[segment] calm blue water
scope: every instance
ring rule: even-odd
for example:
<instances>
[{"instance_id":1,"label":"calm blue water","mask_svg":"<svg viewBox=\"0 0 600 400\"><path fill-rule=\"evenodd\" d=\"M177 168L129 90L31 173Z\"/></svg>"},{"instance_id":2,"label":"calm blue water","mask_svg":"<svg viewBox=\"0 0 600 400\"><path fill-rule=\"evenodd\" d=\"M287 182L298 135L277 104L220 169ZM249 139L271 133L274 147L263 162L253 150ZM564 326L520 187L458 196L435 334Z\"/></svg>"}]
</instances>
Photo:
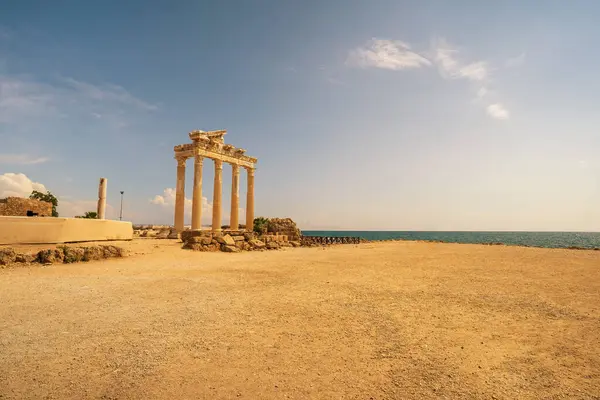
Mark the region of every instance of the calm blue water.
<instances>
[{"instance_id":1,"label":"calm blue water","mask_svg":"<svg viewBox=\"0 0 600 400\"><path fill-rule=\"evenodd\" d=\"M312 236L357 236L369 240L403 239L408 240L431 240L455 243L501 243L509 245L517 245L553 248L579 247L586 248L600 248L600 232L473 232L459 231L455 232L429 231L302 231L303 235Z\"/></svg>"}]
</instances>

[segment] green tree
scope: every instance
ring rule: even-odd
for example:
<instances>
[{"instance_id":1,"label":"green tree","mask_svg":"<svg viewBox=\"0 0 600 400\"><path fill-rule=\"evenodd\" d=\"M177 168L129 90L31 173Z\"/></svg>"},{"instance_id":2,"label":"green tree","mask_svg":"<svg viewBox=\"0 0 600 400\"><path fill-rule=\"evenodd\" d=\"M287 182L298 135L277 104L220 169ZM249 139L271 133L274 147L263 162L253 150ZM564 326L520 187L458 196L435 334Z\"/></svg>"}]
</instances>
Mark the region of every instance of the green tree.
<instances>
[{"instance_id":1,"label":"green tree","mask_svg":"<svg viewBox=\"0 0 600 400\"><path fill-rule=\"evenodd\" d=\"M54 217L58 217L59 215L57 211L58 201L56 197L49 191L45 193L40 192L35 190L30 194L29 198L51 203L52 205L52 216Z\"/></svg>"},{"instance_id":2,"label":"green tree","mask_svg":"<svg viewBox=\"0 0 600 400\"><path fill-rule=\"evenodd\" d=\"M253 222L254 228L254 232L261 234L263 234L267 232L268 219L264 217L256 217Z\"/></svg>"},{"instance_id":3,"label":"green tree","mask_svg":"<svg viewBox=\"0 0 600 400\"><path fill-rule=\"evenodd\" d=\"M85 212L85 214L79 218L90 219L97 219L97 212L93 211L87 211L89 212Z\"/></svg>"}]
</instances>

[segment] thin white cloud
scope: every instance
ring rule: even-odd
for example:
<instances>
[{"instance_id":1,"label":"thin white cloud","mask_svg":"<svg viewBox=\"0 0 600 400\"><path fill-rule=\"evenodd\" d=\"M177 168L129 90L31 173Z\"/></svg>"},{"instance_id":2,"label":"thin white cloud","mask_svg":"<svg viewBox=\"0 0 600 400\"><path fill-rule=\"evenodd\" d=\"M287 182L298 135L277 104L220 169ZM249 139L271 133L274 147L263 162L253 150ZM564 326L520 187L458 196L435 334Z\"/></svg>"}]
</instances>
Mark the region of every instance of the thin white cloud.
<instances>
[{"instance_id":1,"label":"thin white cloud","mask_svg":"<svg viewBox=\"0 0 600 400\"><path fill-rule=\"evenodd\" d=\"M346 61L346 65L363 68L378 68L392 70L401 70L405 69L418 68L431 65L430 61L421 55L411 50L411 47L406 42L381 39L373 39L364 46L351 50Z\"/></svg>"},{"instance_id":2,"label":"thin white cloud","mask_svg":"<svg viewBox=\"0 0 600 400\"><path fill-rule=\"evenodd\" d=\"M487 105L486 111L489 116L495 119L504 120L508 119L510 115L508 111L502 104L498 103L495 103L488 106Z\"/></svg>"},{"instance_id":3,"label":"thin white cloud","mask_svg":"<svg viewBox=\"0 0 600 400\"><path fill-rule=\"evenodd\" d=\"M46 193L47 189L43 184L33 181L24 174L20 173L5 173L0 176L0 198L11 197L28 197L34 190Z\"/></svg>"},{"instance_id":4,"label":"thin white cloud","mask_svg":"<svg viewBox=\"0 0 600 400\"><path fill-rule=\"evenodd\" d=\"M433 43L432 57L438 67L441 76L447 79L467 79L473 81L485 81L489 76L489 68L487 62L483 61L478 61L470 63L466 63L462 61L459 55L459 49L451 45L443 38L437 38Z\"/></svg>"},{"instance_id":5,"label":"thin white cloud","mask_svg":"<svg viewBox=\"0 0 600 400\"><path fill-rule=\"evenodd\" d=\"M69 78L65 79L60 79L52 83L39 82L32 78L0 74L0 122L16 125L29 125L55 118L62 119L70 117L85 118L92 118L99 122L109 124L113 127L122 127L127 125L127 121L132 118L138 113L152 112L158 109L157 105L151 104L136 97L120 86L110 84L104 85L94 85Z\"/></svg>"},{"instance_id":6,"label":"thin white cloud","mask_svg":"<svg viewBox=\"0 0 600 400\"><path fill-rule=\"evenodd\" d=\"M523 65L525 63L526 59L526 53L524 52L519 55L519 56L512 58L507 59L505 62L505 67L510 68L518 67Z\"/></svg>"},{"instance_id":7,"label":"thin white cloud","mask_svg":"<svg viewBox=\"0 0 600 400\"><path fill-rule=\"evenodd\" d=\"M433 59L438 67L438 70L441 76L446 79L463 79L470 82L476 94L476 100L480 105L483 101L487 101L486 112L491 118L502 120L508 119L510 115L509 111L500 103L495 103L489 104L489 97L495 97L488 87L492 83L491 70L487 62L481 60L467 63L463 59L458 48L450 44L443 38L439 38L433 41L431 53Z\"/></svg>"},{"instance_id":8,"label":"thin white cloud","mask_svg":"<svg viewBox=\"0 0 600 400\"><path fill-rule=\"evenodd\" d=\"M152 111L157 110L157 106L144 101L134 96L122 87L114 84L110 84L99 86L83 82L71 78L67 78L63 80L78 93L87 98L97 101L114 103L132 106L143 110Z\"/></svg>"},{"instance_id":9,"label":"thin white cloud","mask_svg":"<svg viewBox=\"0 0 600 400\"><path fill-rule=\"evenodd\" d=\"M30 165L39 164L49 161L49 157L39 157L33 156L26 154L0 154L0 164Z\"/></svg>"}]
</instances>

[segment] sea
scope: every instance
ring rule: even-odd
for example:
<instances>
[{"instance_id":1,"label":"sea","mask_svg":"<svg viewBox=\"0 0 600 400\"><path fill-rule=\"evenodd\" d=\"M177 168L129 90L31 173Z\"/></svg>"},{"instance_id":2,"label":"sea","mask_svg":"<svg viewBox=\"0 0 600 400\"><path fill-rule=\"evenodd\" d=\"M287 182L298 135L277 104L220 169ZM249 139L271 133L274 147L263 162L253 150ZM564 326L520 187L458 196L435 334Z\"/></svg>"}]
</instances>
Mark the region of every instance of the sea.
<instances>
[{"instance_id":1,"label":"sea","mask_svg":"<svg viewBox=\"0 0 600 400\"><path fill-rule=\"evenodd\" d=\"M495 232L473 231L301 231L304 236L329 236L333 237L348 236L358 237L372 241L388 240L392 239L411 240L439 241L453 243L492 244L499 244L551 248L579 248L600 249L600 232L517 232L501 231Z\"/></svg>"}]
</instances>

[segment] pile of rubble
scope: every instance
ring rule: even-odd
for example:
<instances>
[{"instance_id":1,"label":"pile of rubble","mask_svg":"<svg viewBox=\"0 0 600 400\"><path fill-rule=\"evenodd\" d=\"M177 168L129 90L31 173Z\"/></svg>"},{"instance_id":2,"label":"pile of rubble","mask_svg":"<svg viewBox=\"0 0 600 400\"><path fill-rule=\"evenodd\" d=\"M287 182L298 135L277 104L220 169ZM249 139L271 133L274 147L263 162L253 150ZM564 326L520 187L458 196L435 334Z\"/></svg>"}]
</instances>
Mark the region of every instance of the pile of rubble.
<instances>
[{"instance_id":1,"label":"pile of rubble","mask_svg":"<svg viewBox=\"0 0 600 400\"><path fill-rule=\"evenodd\" d=\"M0 268L7 266L29 265L34 263L47 264L84 262L109 258L122 257L126 256L126 251L122 248L112 245L76 246L69 246L63 245L55 248L45 249L35 253L19 253L10 247L0 248Z\"/></svg>"},{"instance_id":2,"label":"pile of rubble","mask_svg":"<svg viewBox=\"0 0 600 400\"><path fill-rule=\"evenodd\" d=\"M133 227L134 231L134 237L150 238L161 239L178 239L178 235L176 230L172 226L158 225L136 225Z\"/></svg>"},{"instance_id":3,"label":"pile of rubble","mask_svg":"<svg viewBox=\"0 0 600 400\"><path fill-rule=\"evenodd\" d=\"M188 230L181 233L181 238L184 244L182 248L198 251L216 252L217 251L229 252L252 251L275 250L284 247L301 247L300 241L290 241L286 235L263 235L259 236L253 232L237 231L213 232L210 231Z\"/></svg>"}]
</instances>

